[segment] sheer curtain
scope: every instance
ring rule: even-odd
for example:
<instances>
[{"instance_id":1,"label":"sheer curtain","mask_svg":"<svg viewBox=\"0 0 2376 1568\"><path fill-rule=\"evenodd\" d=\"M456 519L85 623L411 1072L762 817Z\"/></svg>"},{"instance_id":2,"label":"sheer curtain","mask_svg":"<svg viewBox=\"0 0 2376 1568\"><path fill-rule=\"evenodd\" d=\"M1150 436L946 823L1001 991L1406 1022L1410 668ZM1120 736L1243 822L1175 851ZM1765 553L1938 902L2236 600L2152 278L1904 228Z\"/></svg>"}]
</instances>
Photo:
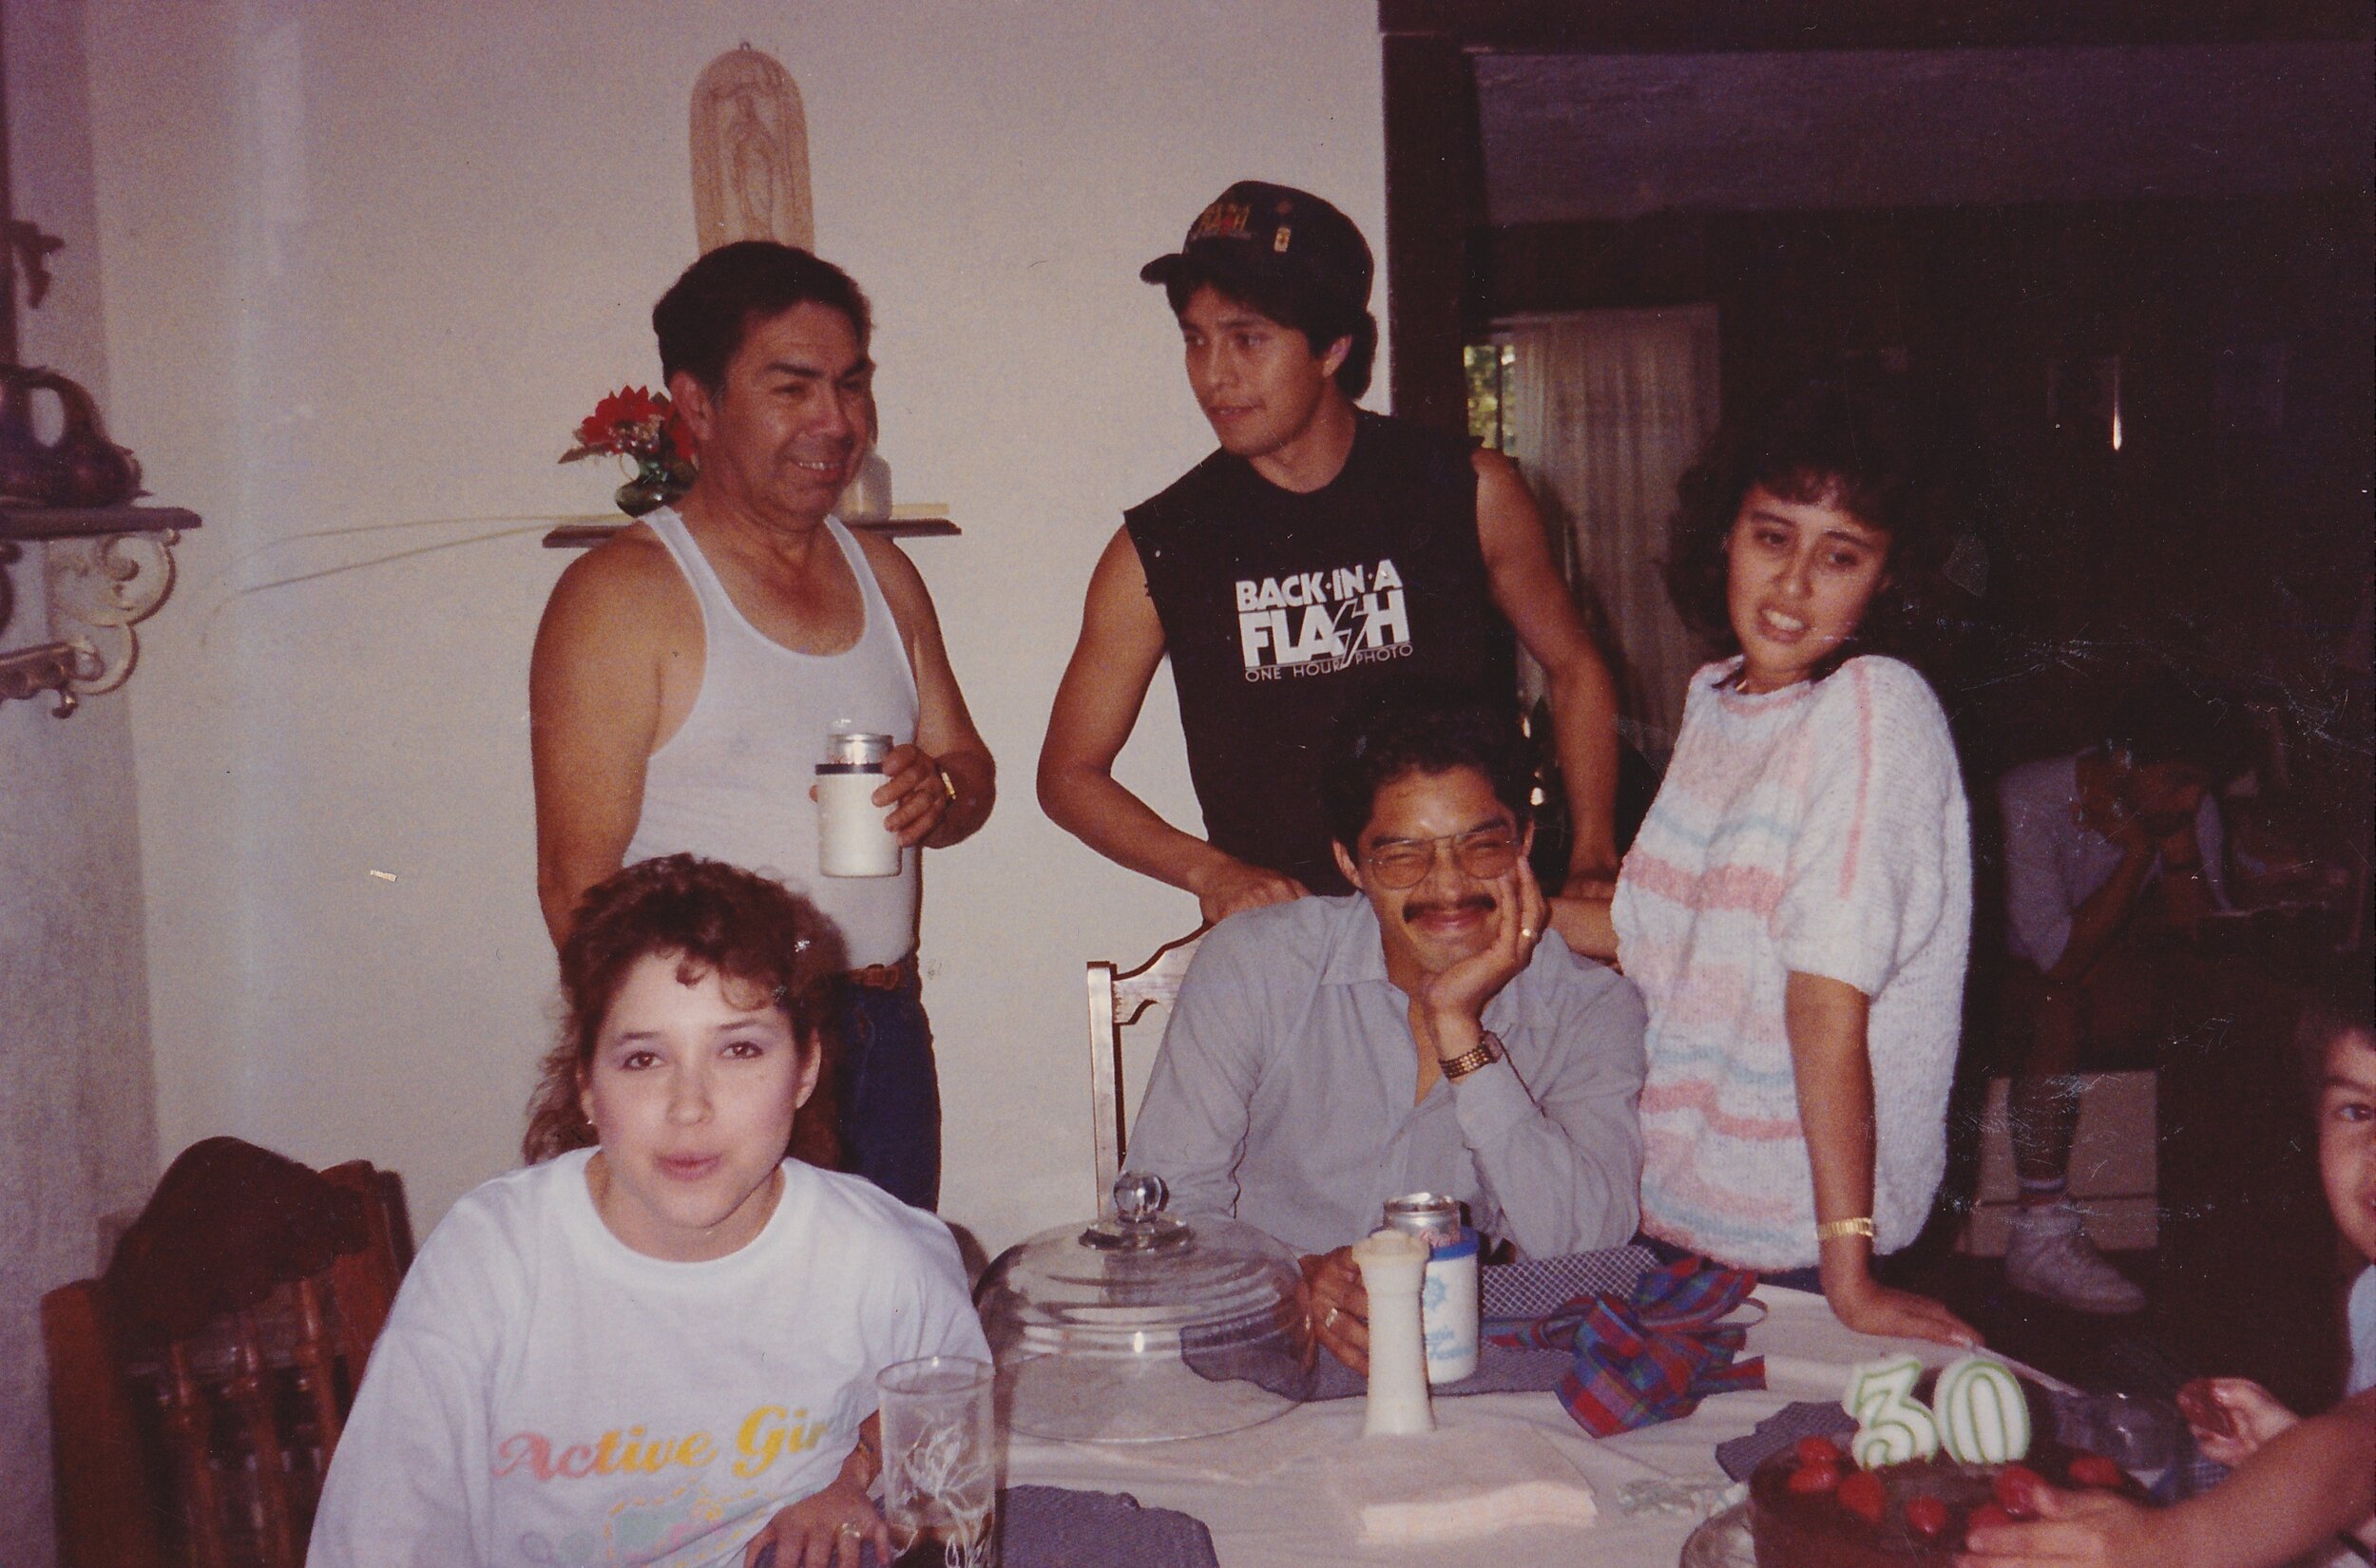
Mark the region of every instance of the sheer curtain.
<instances>
[{"instance_id":1,"label":"sheer curtain","mask_svg":"<svg viewBox=\"0 0 2376 1568\"><path fill-rule=\"evenodd\" d=\"M1657 310L1614 310L1516 317L1502 323L1496 335L1512 346L1509 449L1544 508L1554 545L1588 616L1597 616L1605 645L1617 656L1623 726L1630 740L1662 765L1679 723L1685 682L1705 655L1668 602L1662 573L1677 480L1715 428L1718 412L1718 344L1715 308L1712 305Z\"/></svg>"}]
</instances>

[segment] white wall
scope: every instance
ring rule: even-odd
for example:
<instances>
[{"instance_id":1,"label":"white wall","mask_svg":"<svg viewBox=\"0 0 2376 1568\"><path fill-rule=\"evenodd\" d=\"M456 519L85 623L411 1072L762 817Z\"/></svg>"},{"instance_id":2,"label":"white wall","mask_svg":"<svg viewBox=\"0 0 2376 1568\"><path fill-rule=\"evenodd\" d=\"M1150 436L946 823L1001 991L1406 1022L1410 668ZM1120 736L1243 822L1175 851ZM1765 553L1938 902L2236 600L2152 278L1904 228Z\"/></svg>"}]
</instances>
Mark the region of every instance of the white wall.
<instances>
[{"instance_id":1,"label":"white wall","mask_svg":"<svg viewBox=\"0 0 2376 1568\"><path fill-rule=\"evenodd\" d=\"M939 604L958 673L1003 769L1003 804L981 836L928 862L923 954L948 1107L947 1212L993 1249L1091 1206L1081 963L1142 952L1195 924L1193 901L1111 868L1044 820L1031 795L1032 762L1090 565L1121 510L1208 450L1159 294L1135 277L1232 178L1266 177L1315 188L1382 235L1383 163L1378 48L1371 0L876 0L837 4L361 4L90 0L89 42L113 419L163 497L202 511L175 600L149 627L134 709L162 1146L231 1131L317 1163L362 1154L406 1173L419 1226L512 1158L531 1062L546 1038L551 960L534 906L523 674L536 615L561 562L515 515L596 511L618 476L552 461L600 392L657 377L646 311L693 252L686 133L690 84L710 57L744 39L782 60L807 101L819 251L849 267L875 299L885 449L903 501L946 501L966 534L910 545ZM1121 772L1166 812L1194 822L1168 685L1160 683Z\"/></svg>"},{"instance_id":2,"label":"white wall","mask_svg":"<svg viewBox=\"0 0 2376 1568\"><path fill-rule=\"evenodd\" d=\"M125 694L92 698L62 721L46 699L0 703L0 1558L29 1568L50 1560L52 1535L45 1367L36 1306L45 1291L94 1271L98 1216L139 1202L156 1176L130 720ZM106 395L80 0L7 0L0 18L6 35L13 209L67 242L53 263L57 281L44 307L24 316L20 340L26 362L51 365ZM39 544L0 567L0 651L48 641Z\"/></svg>"}]
</instances>

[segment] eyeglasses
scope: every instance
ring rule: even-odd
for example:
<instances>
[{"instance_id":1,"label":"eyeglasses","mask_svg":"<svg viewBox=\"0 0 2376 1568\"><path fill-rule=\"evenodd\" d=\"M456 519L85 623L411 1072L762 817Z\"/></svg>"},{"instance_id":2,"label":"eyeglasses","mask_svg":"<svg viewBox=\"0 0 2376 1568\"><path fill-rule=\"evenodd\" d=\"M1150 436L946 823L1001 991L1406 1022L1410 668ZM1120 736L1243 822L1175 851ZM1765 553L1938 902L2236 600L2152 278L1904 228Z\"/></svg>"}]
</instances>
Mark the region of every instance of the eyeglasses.
<instances>
[{"instance_id":1,"label":"eyeglasses","mask_svg":"<svg viewBox=\"0 0 2376 1568\"><path fill-rule=\"evenodd\" d=\"M1495 827L1429 838L1397 841L1373 850L1363 860L1372 880L1385 889L1399 890L1417 885L1434 865L1437 846L1447 846L1458 868L1469 877L1489 881L1506 874L1518 862L1520 847L1517 835L1505 827Z\"/></svg>"}]
</instances>

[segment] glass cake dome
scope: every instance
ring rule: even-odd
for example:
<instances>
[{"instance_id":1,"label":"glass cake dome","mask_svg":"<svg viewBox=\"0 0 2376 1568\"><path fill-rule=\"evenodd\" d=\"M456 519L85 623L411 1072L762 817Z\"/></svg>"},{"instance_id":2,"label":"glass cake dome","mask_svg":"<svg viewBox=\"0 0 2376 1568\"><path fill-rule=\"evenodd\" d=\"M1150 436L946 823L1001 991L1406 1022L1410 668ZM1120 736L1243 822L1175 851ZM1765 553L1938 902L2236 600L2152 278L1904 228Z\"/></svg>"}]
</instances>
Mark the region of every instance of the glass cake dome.
<instances>
[{"instance_id":1,"label":"glass cake dome","mask_svg":"<svg viewBox=\"0 0 2376 1568\"><path fill-rule=\"evenodd\" d=\"M1126 1171L1114 1183L1115 1217L1051 1229L1003 1252L983 1275L975 1298L998 1367L1001 1406L1012 1429L1041 1438L1101 1443L1141 1443L1219 1435L1266 1422L1304 1400L1312 1377L1297 1261L1287 1247L1254 1226L1215 1215L1184 1219L1162 1213L1168 1191L1159 1176Z\"/></svg>"}]
</instances>

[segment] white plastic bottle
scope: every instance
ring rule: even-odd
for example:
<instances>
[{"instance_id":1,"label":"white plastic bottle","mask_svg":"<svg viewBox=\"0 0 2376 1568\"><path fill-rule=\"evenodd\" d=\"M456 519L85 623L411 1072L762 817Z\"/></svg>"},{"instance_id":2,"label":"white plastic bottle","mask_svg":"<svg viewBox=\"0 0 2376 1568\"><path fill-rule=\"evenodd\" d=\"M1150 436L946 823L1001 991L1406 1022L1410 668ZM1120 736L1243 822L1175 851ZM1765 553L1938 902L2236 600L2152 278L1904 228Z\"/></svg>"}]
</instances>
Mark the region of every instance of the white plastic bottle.
<instances>
[{"instance_id":1,"label":"white plastic bottle","mask_svg":"<svg viewBox=\"0 0 2376 1568\"><path fill-rule=\"evenodd\" d=\"M1421 1287L1430 1252L1425 1240L1391 1229L1381 1229L1351 1249L1352 1259L1361 1273L1369 1306L1369 1380L1364 1436L1418 1434L1433 1430L1421 1317Z\"/></svg>"}]
</instances>

